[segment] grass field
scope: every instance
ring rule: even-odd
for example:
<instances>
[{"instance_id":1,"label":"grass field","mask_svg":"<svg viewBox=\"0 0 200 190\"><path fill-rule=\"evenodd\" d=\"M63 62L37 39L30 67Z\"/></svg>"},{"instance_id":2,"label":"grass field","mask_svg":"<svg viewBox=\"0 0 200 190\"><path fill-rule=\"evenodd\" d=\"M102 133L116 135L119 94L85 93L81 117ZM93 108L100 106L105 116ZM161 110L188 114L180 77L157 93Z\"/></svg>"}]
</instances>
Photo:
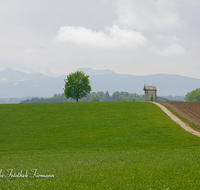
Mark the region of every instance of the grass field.
<instances>
[{"instance_id":1,"label":"grass field","mask_svg":"<svg viewBox=\"0 0 200 190\"><path fill-rule=\"evenodd\" d=\"M64 103L0 105L0 189L92 189L200 189L200 138L192 135L186 132L166 116L156 105L145 102L81 102L77 103ZM8 177L7 169L13 169L12 174L22 171L23 175L27 169L28 174L28 178L15 178ZM32 169L37 169L37 174L46 175L54 175L54 178L31 178L33 175Z\"/></svg>"}]
</instances>

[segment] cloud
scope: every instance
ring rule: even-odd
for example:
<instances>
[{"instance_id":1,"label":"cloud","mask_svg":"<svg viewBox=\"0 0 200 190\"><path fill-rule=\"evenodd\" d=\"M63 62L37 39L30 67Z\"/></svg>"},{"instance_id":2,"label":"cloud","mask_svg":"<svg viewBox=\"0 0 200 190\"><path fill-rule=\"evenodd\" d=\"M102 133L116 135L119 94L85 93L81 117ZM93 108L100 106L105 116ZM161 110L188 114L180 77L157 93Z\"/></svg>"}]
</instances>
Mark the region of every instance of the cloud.
<instances>
[{"instance_id":1,"label":"cloud","mask_svg":"<svg viewBox=\"0 0 200 190\"><path fill-rule=\"evenodd\" d=\"M19 83L17 82L15 82L14 85L19 85Z\"/></svg>"},{"instance_id":2,"label":"cloud","mask_svg":"<svg viewBox=\"0 0 200 190\"><path fill-rule=\"evenodd\" d=\"M30 54L34 53L34 50L32 48L28 48L23 52L26 54Z\"/></svg>"},{"instance_id":3,"label":"cloud","mask_svg":"<svg viewBox=\"0 0 200 190\"><path fill-rule=\"evenodd\" d=\"M3 77L4 78L0 79L0 85L2 83L6 83L7 81L7 79Z\"/></svg>"},{"instance_id":4,"label":"cloud","mask_svg":"<svg viewBox=\"0 0 200 190\"><path fill-rule=\"evenodd\" d=\"M154 38L157 39L167 42L178 42L179 41L177 37L176 36L172 36L168 35L169 36L165 35L162 35L154 34Z\"/></svg>"},{"instance_id":5,"label":"cloud","mask_svg":"<svg viewBox=\"0 0 200 190\"><path fill-rule=\"evenodd\" d=\"M184 2L190 4L188 5L193 5L197 6L200 5L200 1L198 0L177 0L178 2L183 3Z\"/></svg>"},{"instance_id":6,"label":"cloud","mask_svg":"<svg viewBox=\"0 0 200 190\"><path fill-rule=\"evenodd\" d=\"M174 43L172 44L164 49L165 50L157 50L156 53L160 55L168 56L175 55L183 54L185 53L185 49L183 47L176 43Z\"/></svg>"},{"instance_id":7,"label":"cloud","mask_svg":"<svg viewBox=\"0 0 200 190\"><path fill-rule=\"evenodd\" d=\"M116 21L120 26L137 29L141 30L142 29L165 29L172 28L176 27L180 25L180 19L178 14L171 11L172 10L174 6L174 2L171 0L142 0L144 1L138 0L118 0L117 6L118 8L117 13L119 17L120 18Z\"/></svg>"},{"instance_id":8,"label":"cloud","mask_svg":"<svg viewBox=\"0 0 200 190\"><path fill-rule=\"evenodd\" d=\"M101 48L110 48L127 47L131 47L142 46L146 45L147 41L145 37L139 32L137 32L133 30L120 29L117 25L112 26L114 27L106 27L104 32L97 32L87 28L82 27L68 26L61 27L56 38L55 37L56 42L60 42L73 43L77 45L89 46Z\"/></svg>"}]
</instances>

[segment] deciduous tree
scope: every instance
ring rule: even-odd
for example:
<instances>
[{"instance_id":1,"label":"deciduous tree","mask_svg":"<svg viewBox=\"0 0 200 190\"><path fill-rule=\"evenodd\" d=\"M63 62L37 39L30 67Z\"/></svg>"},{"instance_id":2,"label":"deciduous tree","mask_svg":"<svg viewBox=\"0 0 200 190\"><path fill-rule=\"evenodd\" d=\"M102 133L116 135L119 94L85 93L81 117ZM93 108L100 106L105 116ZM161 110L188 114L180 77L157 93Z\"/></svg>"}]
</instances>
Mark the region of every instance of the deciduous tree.
<instances>
[{"instance_id":1,"label":"deciduous tree","mask_svg":"<svg viewBox=\"0 0 200 190\"><path fill-rule=\"evenodd\" d=\"M196 88L198 89L192 91L188 93L187 94L185 97L185 101L190 102L200 102L200 88Z\"/></svg>"},{"instance_id":2,"label":"deciduous tree","mask_svg":"<svg viewBox=\"0 0 200 190\"><path fill-rule=\"evenodd\" d=\"M89 93L92 91L90 90L92 90L90 85L89 76L87 75L82 71L78 71L74 73L70 73L67 77L67 79L64 79L65 83L65 85L64 92L67 98L72 98L76 100L78 103L78 100L84 97Z\"/></svg>"}]
</instances>

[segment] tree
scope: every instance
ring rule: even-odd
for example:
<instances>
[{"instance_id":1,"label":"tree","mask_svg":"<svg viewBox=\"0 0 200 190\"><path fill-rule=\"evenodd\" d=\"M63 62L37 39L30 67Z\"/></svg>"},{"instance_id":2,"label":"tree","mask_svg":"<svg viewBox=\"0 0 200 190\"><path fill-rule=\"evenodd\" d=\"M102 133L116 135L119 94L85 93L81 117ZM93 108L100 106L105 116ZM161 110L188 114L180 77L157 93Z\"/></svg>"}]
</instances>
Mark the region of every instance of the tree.
<instances>
[{"instance_id":1,"label":"tree","mask_svg":"<svg viewBox=\"0 0 200 190\"><path fill-rule=\"evenodd\" d=\"M127 92L122 91L121 93L120 91L120 96L129 97L129 93Z\"/></svg>"},{"instance_id":2,"label":"tree","mask_svg":"<svg viewBox=\"0 0 200 190\"><path fill-rule=\"evenodd\" d=\"M103 101L106 101L104 102L109 101L110 101L110 96L108 91L106 91L104 95Z\"/></svg>"},{"instance_id":3,"label":"tree","mask_svg":"<svg viewBox=\"0 0 200 190\"><path fill-rule=\"evenodd\" d=\"M104 96L104 92L102 91L98 91L96 95L100 100L103 100Z\"/></svg>"},{"instance_id":4,"label":"tree","mask_svg":"<svg viewBox=\"0 0 200 190\"><path fill-rule=\"evenodd\" d=\"M99 97L92 96L89 101L92 102L99 102Z\"/></svg>"},{"instance_id":5,"label":"tree","mask_svg":"<svg viewBox=\"0 0 200 190\"><path fill-rule=\"evenodd\" d=\"M65 87L64 92L66 97L68 98L72 98L76 100L78 103L78 100L84 97L89 93L92 91L90 90L92 90L90 85L89 76L87 75L82 71L78 71L74 73L70 73L67 77L67 79L64 79L65 83Z\"/></svg>"},{"instance_id":6,"label":"tree","mask_svg":"<svg viewBox=\"0 0 200 190\"><path fill-rule=\"evenodd\" d=\"M196 88L198 89L192 91L188 93L187 94L185 97L185 101L188 102L200 102L200 88Z\"/></svg>"},{"instance_id":7,"label":"tree","mask_svg":"<svg viewBox=\"0 0 200 190\"><path fill-rule=\"evenodd\" d=\"M112 98L113 101L120 101L121 100L120 93L117 91L113 93Z\"/></svg>"}]
</instances>

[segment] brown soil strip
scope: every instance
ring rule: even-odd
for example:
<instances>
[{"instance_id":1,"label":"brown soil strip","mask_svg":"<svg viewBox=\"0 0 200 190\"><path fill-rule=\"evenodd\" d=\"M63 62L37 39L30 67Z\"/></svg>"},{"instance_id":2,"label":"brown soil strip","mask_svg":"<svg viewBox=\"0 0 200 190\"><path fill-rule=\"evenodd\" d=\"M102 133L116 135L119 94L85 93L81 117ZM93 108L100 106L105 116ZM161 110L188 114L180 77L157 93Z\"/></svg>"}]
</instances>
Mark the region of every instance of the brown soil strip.
<instances>
[{"instance_id":1,"label":"brown soil strip","mask_svg":"<svg viewBox=\"0 0 200 190\"><path fill-rule=\"evenodd\" d=\"M199 126L200 126L200 102L162 102L162 104L173 109L176 113L182 117L183 117L189 120Z\"/></svg>"},{"instance_id":2,"label":"brown soil strip","mask_svg":"<svg viewBox=\"0 0 200 190\"><path fill-rule=\"evenodd\" d=\"M182 128L190 133L192 133L192 134L197 136L200 137L200 132L198 132L193 129L188 125L182 121L176 116L169 111L166 107L156 102L151 102L155 104L163 110L172 120L182 127Z\"/></svg>"},{"instance_id":3,"label":"brown soil strip","mask_svg":"<svg viewBox=\"0 0 200 190\"><path fill-rule=\"evenodd\" d=\"M176 112L182 117L187 119L188 120L189 120L199 126L200 126L200 102L162 102L162 104L173 109Z\"/></svg>"}]
</instances>

